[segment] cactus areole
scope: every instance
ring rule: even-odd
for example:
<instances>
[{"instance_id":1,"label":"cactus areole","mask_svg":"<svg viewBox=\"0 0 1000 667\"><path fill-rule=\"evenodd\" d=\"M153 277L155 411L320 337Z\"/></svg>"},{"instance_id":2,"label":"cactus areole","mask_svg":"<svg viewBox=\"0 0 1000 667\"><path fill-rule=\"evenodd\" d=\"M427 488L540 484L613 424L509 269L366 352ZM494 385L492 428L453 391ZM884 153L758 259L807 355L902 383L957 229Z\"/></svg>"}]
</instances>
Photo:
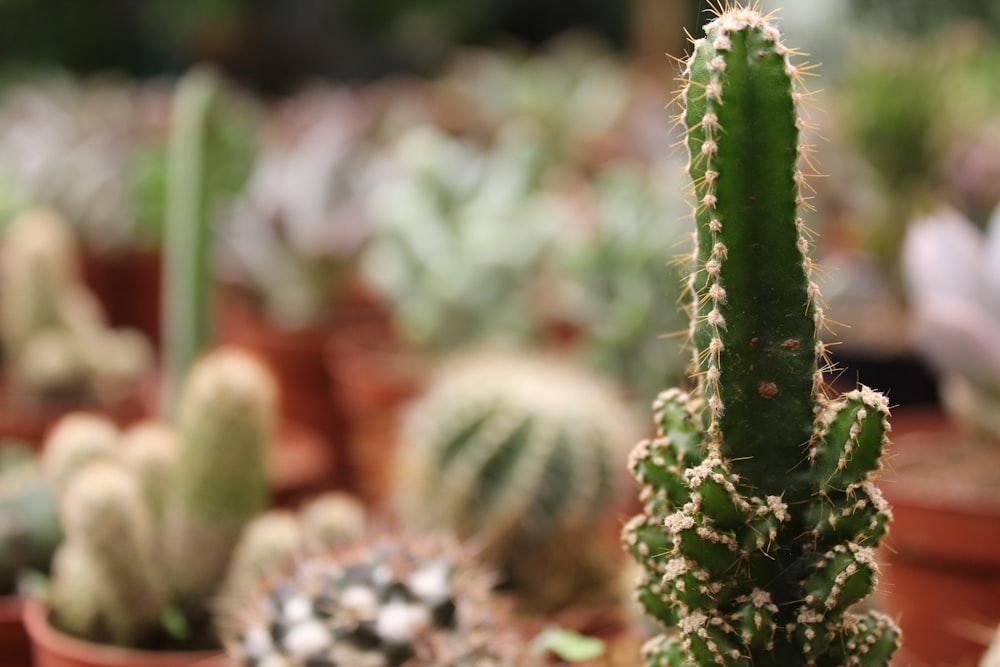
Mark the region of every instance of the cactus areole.
<instances>
[{"instance_id":1,"label":"cactus areole","mask_svg":"<svg viewBox=\"0 0 1000 667\"><path fill-rule=\"evenodd\" d=\"M810 146L800 137L803 66L792 63L797 53L783 44L779 29L752 6L721 6L685 64L679 121L685 126L697 230L689 287L694 390L668 389L654 403L657 436L636 446L629 465L640 483L644 510L623 529L626 548L643 567L636 594L647 613L660 621L665 632L644 646L645 663L652 666L739 665L886 665L899 644L899 633L892 621L877 612L855 613L850 608L873 592L878 572L873 551L885 534L891 514L870 477L879 471L888 428L888 403L882 395L864 386L834 398L822 380L829 360L818 334L825 322L820 293L812 278L809 234L799 214L806 203L802 165L809 166Z\"/></svg>"}]
</instances>

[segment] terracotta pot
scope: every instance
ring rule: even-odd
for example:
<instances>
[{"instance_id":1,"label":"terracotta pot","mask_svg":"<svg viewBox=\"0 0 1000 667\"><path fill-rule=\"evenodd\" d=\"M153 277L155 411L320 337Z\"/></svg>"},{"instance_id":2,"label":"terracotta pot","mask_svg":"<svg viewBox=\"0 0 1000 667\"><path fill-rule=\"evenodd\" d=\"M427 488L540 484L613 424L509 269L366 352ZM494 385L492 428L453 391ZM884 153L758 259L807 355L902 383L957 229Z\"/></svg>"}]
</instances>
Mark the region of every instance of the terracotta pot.
<instances>
[{"instance_id":1,"label":"terracotta pot","mask_svg":"<svg viewBox=\"0 0 1000 667\"><path fill-rule=\"evenodd\" d=\"M65 635L52 627L48 621L48 607L38 599L29 599L24 602L23 621L31 642L35 667L224 667L232 664L221 651L164 652L156 651L142 651L92 643Z\"/></svg>"},{"instance_id":2,"label":"terracotta pot","mask_svg":"<svg viewBox=\"0 0 1000 667\"><path fill-rule=\"evenodd\" d=\"M400 420L406 405L422 391L431 364L428 359L403 345L384 321L359 322L336 338L330 340L326 349L326 362L333 399L343 410L346 428L345 457L344 463L349 477L347 487L371 507L380 509L385 503L393 469Z\"/></svg>"},{"instance_id":3,"label":"terracotta pot","mask_svg":"<svg viewBox=\"0 0 1000 667\"><path fill-rule=\"evenodd\" d=\"M143 332L158 350L160 345L161 331L162 257L158 249L136 249L106 254L84 253L81 264L82 279L93 292L104 308L109 325L133 327Z\"/></svg>"},{"instance_id":4,"label":"terracotta pot","mask_svg":"<svg viewBox=\"0 0 1000 667\"><path fill-rule=\"evenodd\" d=\"M269 479L275 503L284 506L294 506L308 498L335 487L339 468L336 454L326 438L312 428L285 420L280 427L277 444L272 451L269 463Z\"/></svg>"},{"instance_id":5,"label":"terracotta pot","mask_svg":"<svg viewBox=\"0 0 1000 667\"><path fill-rule=\"evenodd\" d=\"M32 667L31 652L31 645L22 620L22 600L19 596L0 596L0 654L2 667Z\"/></svg>"},{"instance_id":6,"label":"terracotta pot","mask_svg":"<svg viewBox=\"0 0 1000 667\"><path fill-rule=\"evenodd\" d=\"M882 567L879 598L881 606L900 623L903 631L903 646L894 664L903 667L975 667L1000 620L1000 488L976 489L968 472L1000 470L1000 449L971 447L967 435L936 411L911 412L893 417L893 444L889 451L889 472L881 487L895 517L880 556ZM964 466L958 477L951 475L950 468L960 464Z\"/></svg>"}]
</instances>

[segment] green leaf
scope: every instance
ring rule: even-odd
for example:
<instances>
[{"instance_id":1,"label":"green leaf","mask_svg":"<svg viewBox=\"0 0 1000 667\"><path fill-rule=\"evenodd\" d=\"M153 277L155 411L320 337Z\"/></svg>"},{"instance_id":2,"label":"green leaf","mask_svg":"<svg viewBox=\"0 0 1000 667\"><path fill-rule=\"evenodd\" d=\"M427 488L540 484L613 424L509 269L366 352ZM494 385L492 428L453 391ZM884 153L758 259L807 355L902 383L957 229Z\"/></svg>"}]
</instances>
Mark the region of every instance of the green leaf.
<instances>
[{"instance_id":1,"label":"green leaf","mask_svg":"<svg viewBox=\"0 0 1000 667\"><path fill-rule=\"evenodd\" d=\"M533 641L533 645L536 649L548 651L568 662L578 662L592 659L602 656L605 652L605 642L599 638L586 636L575 631L559 628L553 628L541 632Z\"/></svg>"}]
</instances>

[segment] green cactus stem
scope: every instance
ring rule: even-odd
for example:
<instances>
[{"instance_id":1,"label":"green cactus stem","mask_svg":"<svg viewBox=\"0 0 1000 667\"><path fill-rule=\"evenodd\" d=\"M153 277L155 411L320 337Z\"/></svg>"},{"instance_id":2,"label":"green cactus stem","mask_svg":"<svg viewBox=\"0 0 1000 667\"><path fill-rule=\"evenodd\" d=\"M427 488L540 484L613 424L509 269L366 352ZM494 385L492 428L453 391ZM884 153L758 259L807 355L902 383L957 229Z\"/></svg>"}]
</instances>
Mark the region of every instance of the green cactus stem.
<instances>
[{"instance_id":1,"label":"green cactus stem","mask_svg":"<svg viewBox=\"0 0 1000 667\"><path fill-rule=\"evenodd\" d=\"M195 614L203 607L221 583L232 551L246 522L265 507L268 501L267 459L275 427L278 395L274 378L254 356L236 348L222 347L200 359L191 370L180 396L176 425L179 448L171 486L165 499L163 556L169 582L178 599Z\"/></svg>"},{"instance_id":2,"label":"green cactus stem","mask_svg":"<svg viewBox=\"0 0 1000 667\"><path fill-rule=\"evenodd\" d=\"M210 69L194 69L178 82L172 111L168 149L165 240L166 249L163 309L164 368L162 398L164 415L172 416L182 379L208 340L209 332L211 270L210 257L210 198L207 185L209 164L207 159L209 127L217 102L220 84L217 75Z\"/></svg>"},{"instance_id":3,"label":"green cactus stem","mask_svg":"<svg viewBox=\"0 0 1000 667\"><path fill-rule=\"evenodd\" d=\"M640 484L644 511L623 530L626 548L645 569L636 594L649 615L662 622L666 632L644 650L647 665L886 665L898 645L899 633L892 621L875 612L859 614L849 609L873 592L878 571L873 552L887 530L890 512L870 478L878 471L888 432L888 403L882 395L864 386L839 397L830 397L823 379L828 354L817 333L826 323L820 293L812 277L809 235L798 212L806 205L802 164L808 165L810 147L800 138L803 69L773 23L752 6L725 4L696 41L685 70L680 121L686 128L697 229L689 298L696 387L690 394L674 388L662 394L654 405L657 438L639 443L629 464Z\"/></svg>"},{"instance_id":4,"label":"green cactus stem","mask_svg":"<svg viewBox=\"0 0 1000 667\"><path fill-rule=\"evenodd\" d=\"M62 494L71 478L88 464L96 460L113 460L117 455L118 440L120 435L118 427L108 418L100 414L85 412L73 412L62 417L52 428L45 439L40 463L45 478L58 495Z\"/></svg>"}]
</instances>

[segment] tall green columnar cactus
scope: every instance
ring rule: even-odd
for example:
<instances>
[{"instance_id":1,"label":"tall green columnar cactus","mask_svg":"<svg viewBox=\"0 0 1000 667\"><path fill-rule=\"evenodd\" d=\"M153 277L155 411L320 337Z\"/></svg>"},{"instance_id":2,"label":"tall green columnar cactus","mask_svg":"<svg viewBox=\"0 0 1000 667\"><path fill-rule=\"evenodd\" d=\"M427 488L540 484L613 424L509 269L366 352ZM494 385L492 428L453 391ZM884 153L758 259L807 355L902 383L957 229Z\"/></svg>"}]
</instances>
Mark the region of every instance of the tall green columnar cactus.
<instances>
[{"instance_id":1,"label":"tall green columnar cactus","mask_svg":"<svg viewBox=\"0 0 1000 667\"><path fill-rule=\"evenodd\" d=\"M181 603L194 615L203 607L221 583L233 549L246 522L268 503L267 456L276 421L277 389L274 380L261 363L244 351L234 348L218 348L195 364L184 385L178 408L176 431L180 447L163 509L164 533L163 556L169 583Z\"/></svg>"},{"instance_id":2,"label":"tall green columnar cactus","mask_svg":"<svg viewBox=\"0 0 1000 667\"><path fill-rule=\"evenodd\" d=\"M662 394L654 405L658 435L636 447L629 465L642 486L643 512L624 529L625 547L644 568L637 594L648 614L661 621L666 631L643 649L647 665L886 665L898 645L899 633L892 621L875 612L857 614L848 609L873 591L877 573L874 550L886 531L890 512L869 477L878 470L888 430L887 399L866 386L832 399L822 382L827 353L817 334L825 322L819 292L811 276L808 234L798 213L805 203L800 162L808 163L808 146L800 137L801 71L777 29L754 5L722 7L687 61L680 119L686 127L697 222L696 249L689 285L696 386L690 394L674 388Z\"/></svg>"},{"instance_id":3,"label":"tall green columnar cactus","mask_svg":"<svg viewBox=\"0 0 1000 667\"><path fill-rule=\"evenodd\" d=\"M172 113L168 152L168 168L166 202L166 224L165 297L163 301L164 385L162 395L164 415L172 415L180 382L208 339L210 284L210 198L207 185L209 164L207 158L210 125L217 102L220 84L217 75L209 69L195 69L178 83Z\"/></svg>"}]
</instances>

